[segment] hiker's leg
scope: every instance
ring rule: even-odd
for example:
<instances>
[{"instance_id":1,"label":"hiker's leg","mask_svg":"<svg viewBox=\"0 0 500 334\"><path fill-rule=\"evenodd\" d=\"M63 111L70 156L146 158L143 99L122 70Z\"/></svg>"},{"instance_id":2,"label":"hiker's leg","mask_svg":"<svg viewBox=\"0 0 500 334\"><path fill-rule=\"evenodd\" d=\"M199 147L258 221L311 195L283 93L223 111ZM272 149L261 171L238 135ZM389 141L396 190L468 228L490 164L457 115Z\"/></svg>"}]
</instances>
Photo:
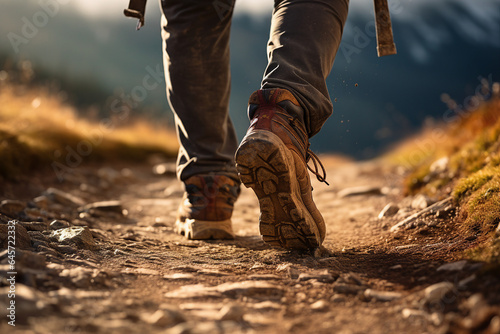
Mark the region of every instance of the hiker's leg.
<instances>
[{"instance_id":1,"label":"hiker's leg","mask_svg":"<svg viewBox=\"0 0 500 334\"><path fill-rule=\"evenodd\" d=\"M348 5L348 0L276 0L272 19L271 32L268 47L268 53L269 61L262 84L262 88L283 88L291 91L298 100L305 112L304 119L309 136L312 136L318 132L328 117L332 114L333 108L326 85L325 80L331 70L342 37L343 27L347 17Z\"/></svg>"},{"instance_id":2,"label":"hiker's leg","mask_svg":"<svg viewBox=\"0 0 500 334\"><path fill-rule=\"evenodd\" d=\"M183 181L194 175L209 173L224 174L238 181L237 173L234 166L234 155L237 145L237 139L228 112L230 88L229 45L230 27L234 4L234 0L161 0L163 14L162 27L164 62L168 99L175 116L176 129L181 147L179 153L177 175Z\"/></svg>"}]
</instances>

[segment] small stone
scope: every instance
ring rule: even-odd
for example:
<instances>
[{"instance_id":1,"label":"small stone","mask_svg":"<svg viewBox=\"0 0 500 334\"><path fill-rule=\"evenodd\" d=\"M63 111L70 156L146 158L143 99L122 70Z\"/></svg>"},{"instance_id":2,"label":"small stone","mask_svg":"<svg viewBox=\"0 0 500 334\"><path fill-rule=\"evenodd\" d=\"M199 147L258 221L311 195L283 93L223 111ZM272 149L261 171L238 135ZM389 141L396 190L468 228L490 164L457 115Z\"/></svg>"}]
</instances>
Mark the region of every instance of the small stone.
<instances>
[{"instance_id":1,"label":"small stone","mask_svg":"<svg viewBox=\"0 0 500 334\"><path fill-rule=\"evenodd\" d=\"M257 262L248 270L252 270L261 269L265 268L265 265L262 263Z\"/></svg>"},{"instance_id":2,"label":"small stone","mask_svg":"<svg viewBox=\"0 0 500 334\"><path fill-rule=\"evenodd\" d=\"M346 300L345 296L344 296L340 294L334 294L330 299L331 302L337 303L344 302Z\"/></svg>"},{"instance_id":3,"label":"small stone","mask_svg":"<svg viewBox=\"0 0 500 334\"><path fill-rule=\"evenodd\" d=\"M487 304L483 297L481 293L476 293L469 297L465 302L465 307L466 305L469 310L476 310L487 305Z\"/></svg>"},{"instance_id":4,"label":"small stone","mask_svg":"<svg viewBox=\"0 0 500 334\"><path fill-rule=\"evenodd\" d=\"M301 274L299 270L290 266L287 269L288 276L292 279L297 279L300 275Z\"/></svg>"},{"instance_id":5,"label":"small stone","mask_svg":"<svg viewBox=\"0 0 500 334\"><path fill-rule=\"evenodd\" d=\"M433 204L433 201L428 197L424 195L420 194L418 195L416 195L412 201L411 206L411 207L415 209L422 210L426 208L430 205Z\"/></svg>"},{"instance_id":6,"label":"small stone","mask_svg":"<svg viewBox=\"0 0 500 334\"><path fill-rule=\"evenodd\" d=\"M343 198L352 196L367 195L381 195L382 193L380 187L368 186L361 186L357 187L352 187L344 189L338 192L338 197Z\"/></svg>"},{"instance_id":7,"label":"small stone","mask_svg":"<svg viewBox=\"0 0 500 334\"><path fill-rule=\"evenodd\" d=\"M434 326L439 326L443 323L444 317L444 316L442 313L434 312L429 316L429 319Z\"/></svg>"},{"instance_id":8,"label":"small stone","mask_svg":"<svg viewBox=\"0 0 500 334\"><path fill-rule=\"evenodd\" d=\"M10 245L20 249L31 249L31 239L25 227L20 224L16 222L15 224L9 223L11 224L0 224L0 242L1 248L7 249ZM13 243L8 241L12 241L12 238L9 239L9 235L15 236L15 243ZM9 234L10 231L14 231L14 234Z\"/></svg>"},{"instance_id":9,"label":"small stone","mask_svg":"<svg viewBox=\"0 0 500 334\"><path fill-rule=\"evenodd\" d=\"M33 201L37 206L39 208L43 209L47 209L49 205L49 200L47 196L41 195L43 196L39 196L33 199Z\"/></svg>"},{"instance_id":10,"label":"small stone","mask_svg":"<svg viewBox=\"0 0 500 334\"><path fill-rule=\"evenodd\" d=\"M275 302L269 301L264 301L259 303L253 304L252 308L257 310L264 311L274 311L279 310L282 308L281 304Z\"/></svg>"},{"instance_id":11,"label":"small stone","mask_svg":"<svg viewBox=\"0 0 500 334\"><path fill-rule=\"evenodd\" d=\"M337 283L333 285L333 290L338 293L345 294L351 294L356 295L360 292L364 291L365 289L366 288L357 285L338 283Z\"/></svg>"},{"instance_id":12,"label":"small stone","mask_svg":"<svg viewBox=\"0 0 500 334\"><path fill-rule=\"evenodd\" d=\"M159 276L161 276L161 273L157 270L145 268L137 268L132 271L135 273L141 275ZM129 269L131 268L126 268Z\"/></svg>"},{"instance_id":13,"label":"small stone","mask_svg":"<svg viewBox=\"0 0 500 334\"><path fill-rule=\"evenodd\" d=\"M326 272L327 273L318 273L314 274L302 273L299 275L298 280L301 281L316 280L320 282L327 283L331 283L335 281L335 278L330 274Z\"/></svg>"},{"instance_id":14,"label":"small stone","mask_svg":"<svg viewBox=\"0 0 500 334\"><path fill-rule=\"evenodd\" d=\"M310 305L310 308L314 311L326 311L329 307L329 305L327 301L323 300L319 300Z\"/></svg>"},{"instance_id":15,"label":"small stone","mask_svg":"<svg viewBox=\"0 0 500 334\"><path fill-rule=\"evenodd\" d=\"M47 189L44 195L50 200L64 206L75 207L83 206L85 204L84 200L79 197L65 192L55 188L51 188Z\"/></svg>"},{"instance_id":16,"label":"small stone","mask_svg":"<svg viewBox=\"0 0 500 334\"><path fill-rule=\"evenodd\" d=\"M153 173L157 175L166 175L175 176L176 174L176 164L174 163L162 163L155 165L153 168Z\"/></svg>"},{"instance_id":17,"label":"small stone","mask_svg":"<svg viewBox=\"0 0 500 334\"><path fill-rule=\"evenodd\" d=\"M398 264L393 266L392 266L388 269L393 270L398 270L403 268L402 265Z\"/></svg>"},{"instance_id":18,"label":"small stone","mask_svg":"<svg viewBox=\"0 0 500 334\"><path fill-rule=\"evenodd\" d=\"M205 269L197 270L195 268L195 271L199 274L210 276L221 277L225 276L229 276L229 274L221 271L209 269Z\"/></svg>"},{"instance_id":19,"label":"small stone","mask_svg":"<svg viewBox=\"0 0 500 334\"><path fill-rule=\"evenodd\" d=\"M388 291L379 291L370 289L366 289L364 293L365 297L375 299L375 300L384 302L391 301L398 299L402 297L401 293Z\"/></svg>"},{"instance_id":20,"label":"small stone","mask_svg":"<svg viewBox=\"0 0 500 334\"><path fill-rule=\"evenodd\" d=\"M123 214L123 209L121 201L114 200L110 201L103 201L91 203L86 205L79 208L78 209L79 212L88 212L94 215L98 215L108 213L113 213L121 215Z\"/></svg>"},{"instance_id":21,"label":"small stone","mask_svg":"<svg viewBox=\"0 0 500 334\"><path fill-rule=\"evenodd\" d=\"M339 283L343 283L359 285L359 286L363 285L363 281L362 280L357 273L350 272L346 274L343 274L339 280Z\"/></svg>"},{"instance_id":22,"label":"small stone","mask_svg":"<svg viewBox=\"0 0 500 334\"><path fill-rule=\"evenodd\" d=\"M93 250L97 249L97 246L94 240L90 231L87 227L78 227L74 226L74 227L65 228L56 230L51 233L49 237L52 240L62 243L71 243L76 244L78 248Z\"/></svg>"},{"instance_id":23,"label":"small stone","mask_svg":"<svg viewBox=\"0 0 500 334\"><path fill-rule=\"evenodd\" d=\"M0 202L0 212L1 212L6 215L13 217L15 217L22 213L24 209L25 209L27 205L25 202L17 200L12 200L8 199Z\"/></svg>"},{"instance_id":24,"label":"small stone","mask_svg":"<svg viewBox=\"0 0 500 334\"><path fill-rule=\"evenodd\" d=\"M253 274L255 275L250 275L248 278L252 280L280 280L281 278L280 276L271 274Z\"/></svg>"},{"instance_id":25,"label":"small stone","mask_svg":"<svg viewBox=\"0 0 500 334\"><path fill-rule=\"evenodd\" d=\"M189 273L173 273L175 274L165 275L163 277L164 279L169 280L179 281L186 280L190 280L195 279L195 276L193 274Z\"/></svg>"},{"instance_id":26,"label":"small stone","mask_svg":"<svg viewBox=\"0 0 500 334\"><path fill-rule=\"evenodd\" d=\"M466 260L462 260L460 261L449 263L444 264L437 268L437 271L460 271L464 269L467 264L467 262Z\"/></svg>"},{"instance_id":27,"label":"small stone","mask_svg":"<svg viewBox=\"0 0 500 334\"><path fill-rule=\"evenodd\" d=\"M180 266L170 267L169 270L179 271L193 273L202 271L199 268L191 266L186 265L182 265Z\"/></svg>"},{"instance_id":28,"label":"small stone","mask_svg":"<svg viewBox=\"0 0 500 334\"><path fill-rule=\"evenodd\" d=\"M222 321L227 320L237 321L241 321L243 320L244 310L240 305L225 305L219 312L217 316L217 319Z\"/></svg>"},{"instance_id":29,"label":"small stone","mask_svg":"<svg viewBox=\"0 0 500 334\"><path fill-rule=\"evenodd\" d=\"M25 217L26 217L31 220L43 221L44 218L48 217L48 215L46 211L42 212L40 209L36 208L26 208L24 211Z\"/></svg>"},{"instance_id":30,"label":"small stone","mask_svg":"<svg viewBox=\"0 0 500 334\"><path fill-rule=\"evenodd\" d=\"M225 295L234 296L242 295L251 297L256 296L263 295L267 296L276 295L281 295L284 293L284 289L280 286L262 281L244 281L240 282L230 282L222 284L217 287L217 291Z\"/></svg>"},{"instance_id":31,"label":"small stone","mask_svg":"<svg viewBox=\"0 0 500 334\"><path fill-rule=\"evenodd\" d=\"M143 321L152 325L160 327L169 327L186 321L184 315L175 309L166 308L164 309L158 309L155 313L151 314L147 312L143 313L140 317Z\"/></svg>"},{"instance_id":32,"label":"small stone","mask_svg":"<svg viewBox=\"0 0 500 334\"><path fill-rule=\"evenodd\" d=\"M447 170L449 162L449 158L448 157L444 157L437 160L432 163L429 169L432 174L436 175L444 173Z\"/></svg>"},{"instance_id":33,"label":"small stone","mask_svg":"<svg viewBox=\"0 0 500 334\"><path fill-rule=\"evenodd\" d=\"M168 298L195 298L218 297L224 296L233 297L243 296L252 297L264 296L268 298L271 296L277 296L281 297L284 293L284 289L280 286L275 285L262 281L243 281L241 282L229 282L216 286L208 287L201 284L191 285L185 285L176 290L168 292L164 295Z\"/></svg>"},{"instance_id":34,"label":"small stone","mask_svg":"<svg viewBox=\"0 0 500 334\"><path fill-rule=\"evenodd\" d=\"M409 309L410 308L405 308L402 310L402 314L403 318L408 319L413 319L419 317L426 317L427 315L427 313L425 311L421 310Z\"/></svg>"},{"instance_id":35,"label":"small stone","mask_svg":"<svg viewBox=\"0 0 500 334\"><path fill-rule=\"evenodd\" d=\"M50 229L56 230L59 229L66 228L70 226L69 222L62 220L53 220L50 224Z\"/></svg>"},{"instance_id":36,"label":"small stone","mask_svg":"<svg viewBox=\"0 0 500 334\"><path fill-rule=\"evenodd\" d=\"M425 298L425 299L428 304L432 304L440 302L446 295L447 294L453 291L454 287L453 283L447 282L442 282L430 286L428 287L424 290Z\"/></svg>"},{"instance_id":37,"label":"small stone","mask_svg":"<svg viewBox=\"0 0 500 334\"><path fill-rule=\"evenodd\" d=\"M307 299L307 295L303 292L298 292L295 297L296 297L296 299L300 302L305 301Z\"/></svg>"},{"instance_id":38,"label":"small stone","mask_svg":"<svg viewBox=\"0 0 500 334\"><path fill-rule=\"evenodd\" d=\"M219 334L226 333L241 333L246 332L239 326L238 322L232 321L187 321L189 322L182 323L168 329L166 333L171 334L185 334L190 333L194 334L209 333L215 333Z\"/></svg>"},{"instance_id":39,"label":"small stone","mask_svg":"<svg viewBox=\"0 0 500 334\"><path fill-rule=\"evenodd\" d=\"M382 219L386 217L390 217L395 215L399 210L400 209L399 206L393 203L390 203L386 205L379 214L378 217L378 219Z\"/></svg>"},{"instance_id":40,"label":"small stone","mask_svg":"<svg viewBox=\"0 0 500 334\"><path fill-rule=\"evenodd\" d=\"M465 287L470 283L474 281L477 277L474 273L473 275L467 277L459 281L458 284L459 287Z\"/></svg>"}]
</instances>

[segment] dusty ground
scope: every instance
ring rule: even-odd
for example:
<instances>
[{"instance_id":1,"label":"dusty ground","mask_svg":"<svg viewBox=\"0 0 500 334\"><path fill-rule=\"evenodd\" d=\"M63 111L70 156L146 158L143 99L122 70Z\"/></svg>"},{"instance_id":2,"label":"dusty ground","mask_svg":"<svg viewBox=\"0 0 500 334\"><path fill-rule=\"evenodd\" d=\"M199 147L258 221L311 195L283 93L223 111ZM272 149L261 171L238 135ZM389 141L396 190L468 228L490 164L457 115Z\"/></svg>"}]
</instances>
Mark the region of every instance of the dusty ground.
<instances>
[{"instance_id":1,"label":"dusty ground","mask_svg":"<svg viewBox=\"0 0 500 334\"><path fill-rule=\"evenodd\" d=\"M154 175L152 163L134 166L88 167L73 169L64 182L57 182L52 174L37 175L27 183L4 183L1 199L20 200L25 202L3 205L1 219L3 225L14 219L19 221L17 233L15 327L8 325L5 315L9 301L9 255L6 250L0 253L1 290L0 295L1 313L0 332L41 333L295 333L500 333L500 281L487 265L462 260L464 251L482 240L476 236L462 236L454 232L454 209L448 202L434 211L414 198L404 198L400 188L401 175L396 169L384 167L380 162L343 164L329 163L328 177L331 187L315 182L313 193L318 206L325 218L328 233L323 250L301 253L270 248L260 240L258 229L258 203L252 191L244 189L235 209L233 221L237 239L233 241L189 241L173 233L173 224L182 193L181 184L171 175ZM91 235L81 241L57 239L56 233L69 226L80 226ZM378 214L390 201L399 207L398 212L379 219ZM390 228L420 210L421 215L395 232ZM110 200L117 202L84 207L86 204ZM64 191L63 195L48 190L50 186Z\"/></svg>"}]
</instances>

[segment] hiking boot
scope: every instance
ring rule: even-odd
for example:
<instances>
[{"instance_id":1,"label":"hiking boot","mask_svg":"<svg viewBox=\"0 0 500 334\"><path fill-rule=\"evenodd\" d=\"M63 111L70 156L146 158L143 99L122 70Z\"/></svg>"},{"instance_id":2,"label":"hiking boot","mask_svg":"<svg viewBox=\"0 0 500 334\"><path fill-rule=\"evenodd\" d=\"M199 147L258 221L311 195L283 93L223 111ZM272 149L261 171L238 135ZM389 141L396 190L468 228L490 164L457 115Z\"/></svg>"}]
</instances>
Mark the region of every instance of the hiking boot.
<instances>
[{"instance_id":1,"label":"hiking boot","mask_svg":"<svg viewBox=\"0 0 500 334\"><path fill-rule=\"evenodd\" d=\"M236 153L235 157L240 178L244 185L253 189L259 200L261 214L259 222L260 232L264 241L271 245L291 249L309 249L319 247L324 240L326 230L323 218L313 201L311 184L308 169L314 173L320 181L325 182L325 171L318 159L309 149L308 137L303 120L303 111L295 97L289 91L282 89L265 89L254 92L250 98L248 111L251 124ZM308 167L307 162L312 159L314 163L315 171ZM322 170L322 176L318 172L318 165Z\"/></svg>"},{"instance_id":2,"label":"hiking boot","mask_svg":"<svg viewBox=\"0 0 500 334\"><path fill-rule=\"evenodd\" d=\"M196 175L189 178L184 182L185 190L183 200L179 207L176 223L175 232L185 236L188 239L198 240L217 239L234 239L235 236L232 229L231 218L234 204L240 192L240 188L239 183L228 177L221 175L203 174L205 175Z\"/></svg>"}]
</instances>

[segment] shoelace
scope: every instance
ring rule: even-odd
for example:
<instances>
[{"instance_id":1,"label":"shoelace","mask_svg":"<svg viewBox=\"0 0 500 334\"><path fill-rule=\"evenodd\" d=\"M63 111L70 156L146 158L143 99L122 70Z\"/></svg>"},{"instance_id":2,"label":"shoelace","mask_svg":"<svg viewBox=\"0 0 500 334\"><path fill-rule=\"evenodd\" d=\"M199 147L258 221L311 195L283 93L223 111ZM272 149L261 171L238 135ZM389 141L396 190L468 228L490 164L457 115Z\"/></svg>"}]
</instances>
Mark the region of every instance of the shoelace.
<instances>
[{"instance_id":1,"label":"shoelace","mask_svg":"<svg viewBox=\"0 0 500 334\"><path fill-rule=\"evenodd\" d=\"M309 171L315 175L318 180L318 181L323 182L327 185L329 186L329 184L326 180L326 171L318 156L308 148L307 151L306 164ZM309 161L312 161L314 166L314 171L309 164ZM321 175L320 172L320 168L321 170Z\"/></svg>"}]
</instances>

